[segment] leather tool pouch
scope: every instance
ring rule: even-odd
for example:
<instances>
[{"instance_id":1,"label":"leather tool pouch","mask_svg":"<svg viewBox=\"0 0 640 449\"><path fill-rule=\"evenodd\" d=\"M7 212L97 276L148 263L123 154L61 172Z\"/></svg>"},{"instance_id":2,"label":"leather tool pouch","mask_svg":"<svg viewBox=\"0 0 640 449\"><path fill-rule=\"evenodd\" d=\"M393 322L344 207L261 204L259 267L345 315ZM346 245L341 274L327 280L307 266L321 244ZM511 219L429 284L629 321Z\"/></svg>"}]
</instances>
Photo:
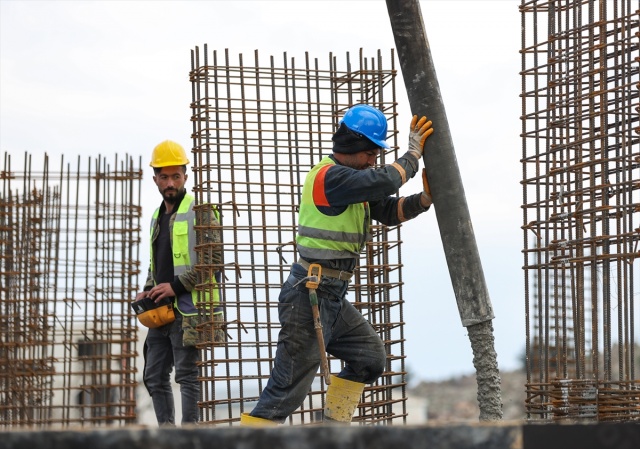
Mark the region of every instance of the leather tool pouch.
<instances>
[{"instance_id":1,"label":"leather tool pouch","mask_svg":"<svg viewBox=\"0 0 640 449\"><path fill-rule=\"evenodd\" d=\"M175 320L175 314L171 299L165 298L156 303L150 298L146 297L139 300L132 302L131 306L141 324L150 328L156 328L170 323Z\"/></svg>"}]
</instances>

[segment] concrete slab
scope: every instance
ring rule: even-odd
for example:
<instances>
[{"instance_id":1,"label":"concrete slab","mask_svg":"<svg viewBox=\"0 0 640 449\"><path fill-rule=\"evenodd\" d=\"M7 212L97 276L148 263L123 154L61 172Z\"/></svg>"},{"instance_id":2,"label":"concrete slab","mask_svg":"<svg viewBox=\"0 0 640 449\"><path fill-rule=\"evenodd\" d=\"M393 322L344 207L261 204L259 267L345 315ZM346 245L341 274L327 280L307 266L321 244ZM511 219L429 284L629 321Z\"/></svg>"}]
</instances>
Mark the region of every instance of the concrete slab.
<instances>
[{"instance_id":1,"label":"concrete slab","mask_svg":"<svg viewBox=\"0 0 640 449\"><path fill-rule=\"evenodd\" d=\"M552 424L523 424L519 422L406 426L351 426L347 427L307 426L287 426L260 429L240 427L195 427L169 428L135 427L112 429L52 430L38 431L10 431L0 432L0 449L206 449L401 449L566 449L570 448L591 449L635 449L640 447L640 423Z\"/></svg>"},{"instance_id":2,"label":"concrete slab","mask_svg":"<svg viewBox=\"0 0 640 449\"><path fill-rule=\"evenodd\" d=\"M187 428L134 428L44 431L13 431L0 433L0 448L5 449L172 449L229 449L233 448L252 449L325 449L400 449L404 448L419 449L468 449L475 448L498 449L516 449L521 447L521 429L519 425L501 424L479 424L475 425L429 426L353 426L346 427L310 426L283 426L276 428L260 429L240 427L210 428L197 427Z\"/></svg>"}]
</instances>

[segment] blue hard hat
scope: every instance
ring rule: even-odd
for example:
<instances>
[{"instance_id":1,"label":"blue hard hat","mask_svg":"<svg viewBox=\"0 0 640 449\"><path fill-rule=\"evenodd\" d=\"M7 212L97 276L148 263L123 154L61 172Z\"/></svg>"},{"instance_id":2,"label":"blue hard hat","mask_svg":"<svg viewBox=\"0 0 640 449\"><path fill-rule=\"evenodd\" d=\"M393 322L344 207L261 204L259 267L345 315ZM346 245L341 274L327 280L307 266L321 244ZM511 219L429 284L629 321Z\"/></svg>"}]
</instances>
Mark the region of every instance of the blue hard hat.
<instances>
[{"instance_id":1,"label":"blue hard hat","mask_svg":"<svg viewBox=\"0 0 640 449\"><path fill-rule=\"evenodd\" d=\"M340 123L344 123L350 130L367 138L380 147L385 148L391 148L386 141L387 127L387 121L385 115L379 110L371 106L364 104L359 104L349 108Z\"/></svg>"}]
</instances>

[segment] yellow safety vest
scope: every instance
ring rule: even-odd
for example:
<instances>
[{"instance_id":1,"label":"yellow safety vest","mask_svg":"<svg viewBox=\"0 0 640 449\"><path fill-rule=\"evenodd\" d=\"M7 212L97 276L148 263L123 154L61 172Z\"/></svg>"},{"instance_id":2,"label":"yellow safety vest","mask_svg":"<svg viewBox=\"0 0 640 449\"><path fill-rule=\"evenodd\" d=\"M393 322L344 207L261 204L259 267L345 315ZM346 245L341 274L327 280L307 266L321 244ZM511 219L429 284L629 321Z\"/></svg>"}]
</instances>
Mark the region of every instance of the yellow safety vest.
<instances>
[{"instance_id":1,"label":"yellow safety vest","mask_svg":"<svg viewBox=\"0 0 640 449\"><path fill-rule=\"evenodd\" d=\"M323 176L325 170L336 163L331 158L325 157L310 171L305 180L303 187L299 215L298 232L296 238L298 252L302 257L312 260L358 258L368 238L371 222L369 206L366 202L349 205L342 213L336 216L328 216L319 211L314 200L314 192L316 197L324 197L324 183L321 178L316 184L316 180L319 173Z\"/></svg>"},{"instance_id":2,"label":"yellow safety vest","mask_svg":"<svg viewBox=\"0 0 640 449\"><path fill-rule=\"evenodd\" d=\"M172 228L171 239L173 258L174 276L178 276L192 270L197 259L195 248L196 237L195 232L196 215L194 210L195 198L191 195L185 194L175 215ZM196 303L199 301L211 304L216 308L219 304L219 293L216 280L214 276L206 282L214 287L203 292L202 297L198 299L198 292L194 290L175 298L174 305L183 316L197 315ZM161 208L157 208L152 216L151 229L151 242L153 239L153 235ZM154 270L153 244L151 244L151 269L153 274ZM219 220L219 212L214 208L215 217ZM213 313L223 313L220 309Z\"/></svg>"}]
</instances>

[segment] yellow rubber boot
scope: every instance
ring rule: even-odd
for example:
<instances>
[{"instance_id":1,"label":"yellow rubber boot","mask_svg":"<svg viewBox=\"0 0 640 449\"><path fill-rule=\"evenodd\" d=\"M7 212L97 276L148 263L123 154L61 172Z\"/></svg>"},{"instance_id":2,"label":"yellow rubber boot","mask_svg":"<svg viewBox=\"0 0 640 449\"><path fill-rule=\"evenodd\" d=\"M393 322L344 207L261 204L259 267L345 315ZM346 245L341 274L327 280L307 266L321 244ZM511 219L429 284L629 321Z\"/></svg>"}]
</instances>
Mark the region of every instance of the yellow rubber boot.
<instances>
[{"instance_id":1,"label":"yellow rubber boot","mask_svg":"<svg viewBox=\"0 0 640 449\"><path fill-rule=\"evenodd\" d=\"M326 394L326 402L324 412L325 417L332 421L336 421L342 423L350 423L366 384L347 380L331 375L331 383L328 387Z\"/></svg>"},{"instance_id":2,"label":"yellow rubber boot","mask_svg":"<svg viewBox=\"0 0 640 449\"><path fill-rule=\"evenodd\" d=\"M263 418L251 416L249 413L242 413L240 420L240 425L248 427L276 427L279 423Z\"/></svg>"}]
</instances>

